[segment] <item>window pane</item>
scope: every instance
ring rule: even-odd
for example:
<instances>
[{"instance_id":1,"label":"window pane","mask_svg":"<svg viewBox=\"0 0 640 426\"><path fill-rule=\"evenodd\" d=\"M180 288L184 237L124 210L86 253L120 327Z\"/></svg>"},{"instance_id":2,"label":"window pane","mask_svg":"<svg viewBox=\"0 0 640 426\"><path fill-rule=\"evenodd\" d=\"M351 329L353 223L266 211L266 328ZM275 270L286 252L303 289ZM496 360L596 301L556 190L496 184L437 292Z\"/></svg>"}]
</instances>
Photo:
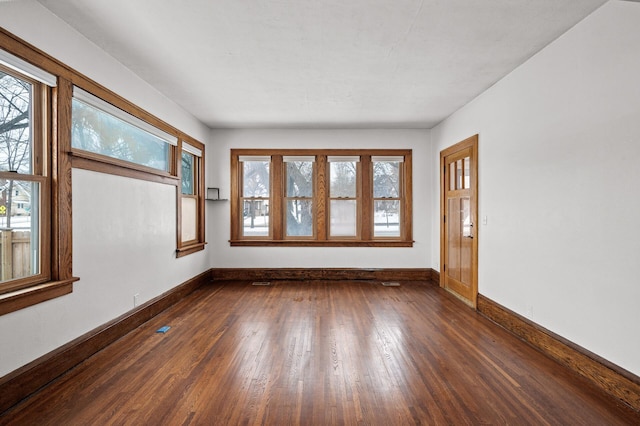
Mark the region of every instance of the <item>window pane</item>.
<instances>
[{"instance_id":1,"label":"window pane","mask_svg":"<svg viewBox=\"0 0 640 426\"><path fill-rule=\"evenodd\" d=\"M469 190L470 186L470 157L466 157L465 159L464 157L464 188Z\"/></svg>"},{"instance_id":2,"label":"window pane","mask_svg":"<svg viewBox=\"0 0 640 426\"><path fill-rule=\"evenodd\" d=\"M182 194L189 195L194 195L194 163L195 158L192 154L182 151L182 164L181 168L182 176L181 180L182 186Z\"/></svg>"},{"instance_id":3,"label":"window pane","mask_svg":"<svg viewBox=\"0 0 640 426\"><path fill-rule=\"evenodd\" d=\"M330 162L330 197L334 198L341 197L345 197L352 198L356 197L356 162L350 161L341 161L337 162Z\"/></svg>"},{"instance_id":4,"label":"window pane","mask_svg":"<svg viewBox=\"0 0 640 426\"><path fill-rule=\"evenodd\" d=\"M243 197L269 197L270 190L269 183L269 172L270 162L266 161L247 161L242 163L243 165Z\"/></svg>"},{"instance_id":5,"label":"window pane","mask_svg":"<svg viewBox=\"0 0 640 426\"><path fill-rule=\"evenodd\" d=\"M269 236L269 200L258 200L244 199L243 220L243 236Z\"/></svg>"},{"instance_id":6,"label":"window pane","mask_svg":"<svg viewBox=\"0 0 640 426\"><path fill-rule=\"evenodd\" d=\"M197 234L196 230L197 226L197 201L195 198L187 197L182 197L181 224L181 230L182 234L181 239L182 242L191 241L197 239Z\"/></svg>"},{"instance_id":7,"label":"window pane","mask_svg":"<svg viewBox=\"0 0 640 426\"><path fill-rule=\"evenodd\" d=\"M73 98L72 107L72 147L164 171L168 171L170 147L168 143L162 139L85 103Z\"/></svg>"},{"instance_id":8,"label":"window pane","mask_svg":"<svg viewBox=\"0 0 640 426\"><path fill-rule=\"evenodd\" d=\"M290 200L287 202L286 221L286 228L287 236L313 236L313 219L312 200Z\"/></svg>"},{"instance_id":9,"label":"window pane","mask_svg":"<svg viewBox=\"0 0 640 426\"><path fill-rule=\"evenodd\" d=\"M0 265L0 282L31 276L40 273L40 239L39 234L40 184L36 182L13 180L0 180L0 254L2 261Z\"/></svg>"},{"instance_id":10,"label":"window pane","mask_svg":"<svg viewBox=\"0 0 640 426\"><path fill-rule=\"evenodd\" d=\"M0 71L0 171L15 171L25 174L32 174L31 109L31 102L32 84Z\"/></svg>"},{"instance_id":11,"label":"window pane","mask_svg":"<svg viewBox=\"0 0 640 426\"><path fill-rule=\"evenodd\" d=\"M287 170L286 168L287 176L287 197L313 197L313 162L307 161L286 162Z\"/></svg>"},{"instance_id":12,"label":"window pane","mask_svg":"<svg viewBox=\"0 0 640 426\"><path fill-rule=\"evenodd\" d=\"M374 202L374 237L400 237L400 200L379 200Z\"/></svg>"},{"instance_id":13,"label":"window pane","mask_svg":"<svg viewBox=\"0 0 640 426\"><path fill-rule=\"evenodd\" d=\"M355 200L331 200L330 205L330 236L356 236L357 212L357 205Z\"/></svg>"},{"instance_id":14,"label":"window pane","mask_svg":"<svg viewBox=\"0 0 640 426\"><path fill-rule=\"evenodd\" d=\"M374 198L398 198L400 195L399 169L400 163L395 161L380 161L373 163L373 174L374 194Z\"/></svg>"}]
</instances>

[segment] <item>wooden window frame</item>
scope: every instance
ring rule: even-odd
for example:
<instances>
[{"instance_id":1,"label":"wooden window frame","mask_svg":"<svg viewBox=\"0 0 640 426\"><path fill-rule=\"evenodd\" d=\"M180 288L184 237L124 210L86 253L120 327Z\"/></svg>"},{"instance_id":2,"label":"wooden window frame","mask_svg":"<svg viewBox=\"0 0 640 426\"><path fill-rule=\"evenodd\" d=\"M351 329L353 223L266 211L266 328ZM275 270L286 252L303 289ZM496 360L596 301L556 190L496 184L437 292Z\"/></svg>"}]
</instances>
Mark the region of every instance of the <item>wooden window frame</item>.
<instances>
[{"instance_id":1,"label":"wooden window frame","mask_svg":"<svg viewBox=\"0 0 640 426\"><path fill-rule=\"evenodd\" d=\"M205 244L204 186L204 146L187 135L61 62L0 27L0 49L10 53L21 60L54 76L58 86L48 89L48 98L43 105L42 115L44 119L43 133L45 138L43 157L43 165L47 174L41 191L46 194L43 203L43 223L48 229L40 228L45 248L42 253L49 265L42 263L42 276L36 280L28 280L16 285L0 286L0 316L73 292L73 282L80 280L72 274L72 167L131 178L150 181L179 187L180 183L177 167L179 151L176 146L170 145L169 168L167 172L80 150L71 147L72 122L72 102L74 85L137 118L161 130L193 145L201 145L203 153L199 175L198 242L188 247L178 243L177 258L203 249ZM180 211L181 198L176 196L176 210Z\"/></svg>"},{"instance_id":2,"label":"wooden window frame","mask_svg":"<svg viewBox=\"0 0 640 426\"><path fill-rule=\"evenodd\" d=\"M179 142L176 155L176 162L180 163L183 150L183 142L200 150L201 154L200 156L190 153L194 158L193 184L194 194L182 194L182 167L177 167L177 171L180 184L176 187L178 201L177 212L177 244L176 257L179 258L200 251L204 250L206 244L205 239L205 213L204 209L205 203L204 163L205 145L191 138L181 138ZM196 238L188 241L182 241L182 199L187 198L195 199L196 203Z\"/></svg>"},{"instance_id":3,"label":"wooden window frame","mask_svg":"<svg viewBox=\"0 0 640 426\"><path fill-rule=\"evenodd\" d=\"M287 196L287 162L284 162L282 170L283 180L283 202L282 206L283 218L283 239L294 241L300 240L304 241L309 240L313 241L317 239L317 220L312 225L312 235L287 235L287 223L286 212L288 208L288 202L295 200L310 200L312 204L313 217L317 218L317 212L316 199L315 195L317 191L318 183L317 178L318 174L317 159L313 156L290 156L302 158L314 157L314 161L312 161L312 197L292 196Z\"/></svg>"},{"instance_id":4,"label":"wooden window frame","mask_svg":"<svg viewBox=\"0 0 640 426\"><path fill-rule=\"evenodd\" d=\"M40 274L0 284L0 315L7 314L72 292L74 282L80 279L72 276L71 185L71 165L68 153L70 149L70 113L71 85L69 81L57 73L57 87L49 87L26 77L21 72L10 72L15 75L34 84L33 113L34 122L33 153L35 162L33 174L21 177L41 182L41 224L40 228L41 248ZM45 71L52 72L51 59L37 50L0 28L0 48ZM68 104L63 100L68 98Z\"/></svg>"},{"instance_id":5,"label":"wooden window frame","mask_svg":"<svg viewBox=\"0 0 640 426\"><path fill-rule=\"evenodd\" d=\"M231 195L230 246L262 246L391 247L412 247L414 242L412 238L412 149L382 149L360 150L323 149L231 149L230 161L231 183ZM286 166L282 159L286 156L313 156L317 159L314 164L314 193L313 200L315 216L314 237L286 237L284 208L287 199L285 192ZM358 176L360 182L357 186L358 208L357 237L329 236L329 209L330 205L328 156L360 156ZM397 237L373 237L373 200L372 163L370 159L374 156L404 156L401 168L401 235ZM270 197L271 201L269 237L246 237L242 235L242 200L241 196L242 170L239 156L271 156L270 173Z\"/></svg>"}]
</instances>

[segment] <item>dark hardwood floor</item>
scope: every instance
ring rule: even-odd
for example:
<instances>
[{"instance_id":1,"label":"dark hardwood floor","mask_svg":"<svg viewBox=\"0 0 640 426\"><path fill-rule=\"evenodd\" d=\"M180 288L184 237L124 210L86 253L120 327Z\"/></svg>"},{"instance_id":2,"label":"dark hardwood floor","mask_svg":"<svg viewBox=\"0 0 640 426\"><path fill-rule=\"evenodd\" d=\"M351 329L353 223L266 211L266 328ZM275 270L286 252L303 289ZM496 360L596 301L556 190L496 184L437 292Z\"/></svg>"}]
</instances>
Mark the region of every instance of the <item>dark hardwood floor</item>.
<instances>
[{"instance_id":1,"label":"dark hardwood floor","mask_svg":"<svg viewBox=\"0 0 640 426\"><path fill-rule=\"evenodd\" d=\"M134 425L337 424L395 425L416 424L533 424L601 425L640 424L640 414L608 396L457 301L433 284L403 283L401 287L385 287L373 282L300 281L296 282L274 282L272 286L252 286L250 282L230 282L203 287L89 359L0 417L0 425L79 425L128 424ZM165 324L172 328L164 335L154 332Z\"/></svg>"}]
</instances>

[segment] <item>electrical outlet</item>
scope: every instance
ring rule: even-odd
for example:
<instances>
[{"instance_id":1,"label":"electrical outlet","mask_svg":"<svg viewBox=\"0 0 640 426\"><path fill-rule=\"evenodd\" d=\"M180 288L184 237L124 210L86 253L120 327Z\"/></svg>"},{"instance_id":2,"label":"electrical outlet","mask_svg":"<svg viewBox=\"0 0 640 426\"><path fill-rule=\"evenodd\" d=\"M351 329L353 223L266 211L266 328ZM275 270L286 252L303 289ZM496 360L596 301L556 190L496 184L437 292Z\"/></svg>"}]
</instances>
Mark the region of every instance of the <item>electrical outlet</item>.
<instances>
[{"instance_id":1,"label":"electrical outlet","mask_svg":"<svg viewBox=\"0 0 640 426\"><path fill-rule=\"evenodd\" d=\"M133 300L134 308L138 306L139 302L140 295L141 294L137 293L133 295Z\"/></svg>"}]
</instances>

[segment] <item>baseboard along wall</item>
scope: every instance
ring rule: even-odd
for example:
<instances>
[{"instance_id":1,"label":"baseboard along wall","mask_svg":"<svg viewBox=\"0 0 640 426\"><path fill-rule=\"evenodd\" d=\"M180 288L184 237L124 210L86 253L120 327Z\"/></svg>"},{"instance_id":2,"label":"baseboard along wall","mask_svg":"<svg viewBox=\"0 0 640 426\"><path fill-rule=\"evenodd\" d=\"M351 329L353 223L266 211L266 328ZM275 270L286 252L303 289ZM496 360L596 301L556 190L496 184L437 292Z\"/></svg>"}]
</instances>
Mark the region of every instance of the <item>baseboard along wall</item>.
<instances>
[{"instance_id":1,"label":"baseboard along wall","mask_svg":"<svg viewBox=\"0 0 640 426\"><path fill-rule=\"evenodd\" d=\"M548 330L484 296L479 294L477 302L477 311L489 319L507 330L565 367L591 381L609 395L622 401L636 410L640 412L640 377L633 374Z\"/></svg>"},{"instance_id":2,"label":"baseboard along wall","mask_svg":"<svg viewBox=\"0 0 640 426\"><path fill-rule=\"evenodd\" d=\"M166 309L199 287L210 282L211 278L210 271L205 271L172 289L103 325L83 335L1 378L0 379L0 414L34 393L99 351L128 333Z\"/></svg>"},{"instance_id":3,"label":"baseboard along wall","mask_svg":"<svg viewBox=\"0 0 640 426\"><path fill-rule=\"evenodd\" d=\"M439 282L439 272L430 268L394 269L320 268L213 268L198 275L163 294L20 368L0 379L0 413L7 410L99 351L174 304L199 287L212 282L243 280L267 281L272 280L347 280ZM621 400L640 412L640 378L526 319L482 295L478 295L477 311L571 370L589 379L610 395Z\"/></svg>"}]
</instances>

